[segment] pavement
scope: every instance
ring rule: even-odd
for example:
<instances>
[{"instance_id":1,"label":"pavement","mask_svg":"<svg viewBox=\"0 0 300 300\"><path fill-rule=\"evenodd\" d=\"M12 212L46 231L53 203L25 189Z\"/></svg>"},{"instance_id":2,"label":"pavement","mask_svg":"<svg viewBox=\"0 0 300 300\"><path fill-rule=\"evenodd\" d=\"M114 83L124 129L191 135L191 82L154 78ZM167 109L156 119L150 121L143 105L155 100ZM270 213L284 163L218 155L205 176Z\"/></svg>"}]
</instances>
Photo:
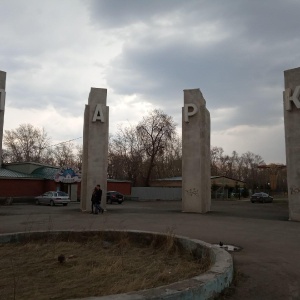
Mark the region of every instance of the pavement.
<instances>
[{"instance_id":1,"label":"pavement","mask_svg":"<svg viewBox=\"0 0 300 300\"><path fill-rule=\"evenodd\" d=\"M0 233L27 232L50 230L100 230L107 229L138 230L177 234L215 244L220 242L241 247L240 251L232 252L235 270L235 280L231 287L217 299L246 300L300 300L300 222L288 221L288 204L284 201L276 201L272 203L252 203L248 201L235 201L213 200L211 212L205 214L181 213L181 201L128 201L121 204L107 205L107 213L96 215L80 212L79 203L72 203L66 207L58 206L53 207L45 206L25 205L0 206Z\"/></svg>"}]
</instances>

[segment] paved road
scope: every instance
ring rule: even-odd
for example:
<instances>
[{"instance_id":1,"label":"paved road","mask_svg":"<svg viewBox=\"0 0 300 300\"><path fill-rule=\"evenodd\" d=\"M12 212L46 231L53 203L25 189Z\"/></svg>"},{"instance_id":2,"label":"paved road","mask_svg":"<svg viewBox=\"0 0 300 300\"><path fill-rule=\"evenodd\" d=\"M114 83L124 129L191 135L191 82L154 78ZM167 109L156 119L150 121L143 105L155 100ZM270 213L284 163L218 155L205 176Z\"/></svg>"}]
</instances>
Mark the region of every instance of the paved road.
<instances>
[{"instance_id":1,"label":"paved road","mask_svg":"<svg viewBox=\"0 0 300 300\"><path fill-rule=\"evenodd\" d=\"M73 203L66 207L57 207L24 205L0 206L0 233L6 233L22 231L51 230L70 230L111 229L142 230L178 234L212 243L219 243L230 244L242 247L241 251L232 253L237 274L237 286L232 289L228 296L225 295L222 299L241 300L293 300L300 299L300 222L294 222L288 221L288 208L286 203L279 203L253 204L248 201L212 201L212 212L203 215L181 212L181 201L128 202L128 201L122 205L109 205L107 212L102 215L92 215L80 212L79 203Z\"/></svg>"}]
</instances>

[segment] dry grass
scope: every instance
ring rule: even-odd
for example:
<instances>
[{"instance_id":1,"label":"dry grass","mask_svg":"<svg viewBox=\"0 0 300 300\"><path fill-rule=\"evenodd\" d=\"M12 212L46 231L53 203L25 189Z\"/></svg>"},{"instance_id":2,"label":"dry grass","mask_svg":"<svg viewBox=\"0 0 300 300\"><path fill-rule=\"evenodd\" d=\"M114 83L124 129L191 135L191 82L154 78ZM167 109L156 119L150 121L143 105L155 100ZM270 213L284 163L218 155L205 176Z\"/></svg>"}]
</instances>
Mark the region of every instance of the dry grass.
<instances>
[{"instance_id":1,"label":"dry grass","mask_svg":"<svg viewBox=\"0 0 300 300\"><path fill-rule=\"evenodd\" d=\"M204 254L202 258L195 258L195 253L185 253L172 236L165 238L160 237L141 241L133 240L124 233L117 236L105 236L97 235L83 236L79 238L59 236L27 241L21 243L0 245L0 299L11 299L15 300L28 299L66 299L93 296L101 296L151 288L186 279L204 272L209 267L210 261ZM61 264L57 259L62 254L66 260Z\"/></svg>"}]
</instances>

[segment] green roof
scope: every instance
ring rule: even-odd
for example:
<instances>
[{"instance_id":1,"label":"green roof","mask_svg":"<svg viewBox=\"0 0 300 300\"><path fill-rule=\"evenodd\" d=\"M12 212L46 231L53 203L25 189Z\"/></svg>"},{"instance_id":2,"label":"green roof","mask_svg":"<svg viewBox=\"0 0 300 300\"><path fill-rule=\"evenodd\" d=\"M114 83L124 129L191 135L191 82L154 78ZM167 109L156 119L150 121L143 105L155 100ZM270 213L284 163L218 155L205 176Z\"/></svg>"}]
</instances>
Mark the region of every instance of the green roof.
<instances>
[{"instance_id":1,"label":"green roof","mask_svg":"<svg viewBox=\"0 0 300 300\"><path fill-rule=\"evenodd\" d=\"M35 177L40 178L53 180L55 175L56 175L59 170L58 168L45 167L41 167L36 169L30 174L33 175Z\"/></svg>"},{"instance_id":2,"label":"green roof","mask_svg":"<svg viewBox=\"0 0 300 300\"><path fill-rule=\"evenodd\" d=\"M44 167L40 167L32 172L31 174L28 174L3 168L0 168L0 178L8 178L12 179L23 178L28 178L35 179L33 178L40 179L48 179L53 180L55 175L58 171L59 170L58 168Z\"/></svg>"},{"instance_id":3,"label":"green roof","mask_svg":"<svg viewBox=\"0 0 300 300\"><path fill-rule=\"evenodd\" d=\"M6 169L2 168L0 168L0 177L5 178L34 178L36 177L30 174L27 174L19 172Z\"/></svg>"}]
</instances>

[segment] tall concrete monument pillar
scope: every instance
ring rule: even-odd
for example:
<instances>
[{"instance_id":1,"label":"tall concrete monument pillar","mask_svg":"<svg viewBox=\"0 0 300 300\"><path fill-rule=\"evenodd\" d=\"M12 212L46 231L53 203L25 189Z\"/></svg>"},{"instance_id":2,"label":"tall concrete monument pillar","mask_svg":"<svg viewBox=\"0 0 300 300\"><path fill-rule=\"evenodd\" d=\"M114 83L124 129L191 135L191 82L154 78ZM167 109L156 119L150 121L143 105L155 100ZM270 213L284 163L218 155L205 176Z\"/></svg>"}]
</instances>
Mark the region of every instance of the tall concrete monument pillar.
<instances>
[{"instance_id":1,"label":"tall concrete monument pillar","mask_svg":"<svg viewBox=\"0 0 300 300\"><path fill-rule=\"evenodd\" d=\"M300 221L300 68L293 69L284 71L285 89L283 94L284 102L284 114L285 136L286 151L287 173L289 208L289 218L293 221Z\"/></svg>"},{"instance_id":2,"label":"tall concrete monument pillar","mask_svg":"<svg viewBox=\"0 0 300 300\"><path fill-rule=\"evenodd\" d=\"M210 114L206 107L206 102L200 90L198 89L192 89L188 90L184 90L184 106L182 109L182 210L186 212L205 213L210 211L211 201L211 183L210 146Z\"/></svg>"},{"instance_id":3,"label":"tall concrete monument pillar","mask_svg":"<svg viewBox=\"0 0 300 300\"><path fill-rule=\"evenodd\" d=\"M91 88L88 100L88 105L85 106L84 116L83 139L83 155L82 170L81 193L81 211L91 211L91 199L92 193L96 185L100 184L102 191L102 200L101 207L106 210L107 175L108 159L108 143L109 121L109 107L106 106L107 90L99 88Z\"/></svg>"},{"instance_id":4,"label":"tall concrete monument pillar","mask_svg":"<svg viewBox=\"0 0 300 300\"><path fill-rule=\"evenodd\" d=\"M4 119L5 102L6 90L5 92L6 82L6 72L0 71L0 167L1 169L2 161L2 143L3 137Z\"/></svg>"}]
</instances>

